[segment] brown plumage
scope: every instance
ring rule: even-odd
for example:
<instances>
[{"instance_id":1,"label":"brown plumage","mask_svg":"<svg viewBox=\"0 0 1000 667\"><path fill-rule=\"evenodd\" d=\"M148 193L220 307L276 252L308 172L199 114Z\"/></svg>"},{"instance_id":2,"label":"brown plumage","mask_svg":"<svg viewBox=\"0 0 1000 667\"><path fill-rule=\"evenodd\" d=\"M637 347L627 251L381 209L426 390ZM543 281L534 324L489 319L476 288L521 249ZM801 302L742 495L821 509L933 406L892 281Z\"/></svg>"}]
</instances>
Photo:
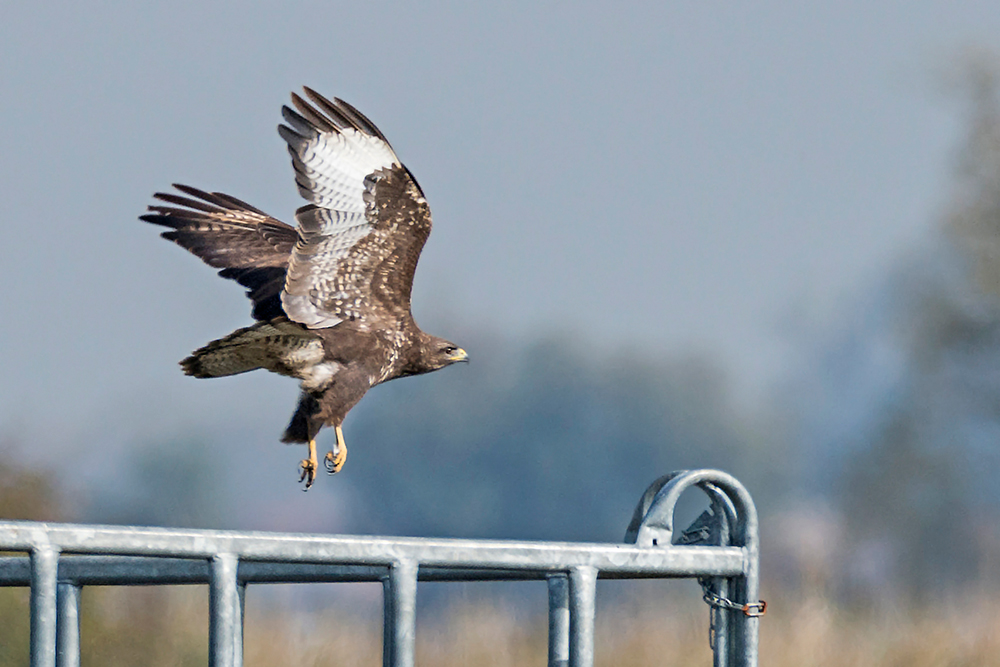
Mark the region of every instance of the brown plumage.
<instances>
[{"instance_id":1,"label":"brown plumage","mask_svg":"<svg viewBox=\"0 0 1000 667\"><path fill-rule=\"evenodd\" d=\"M310 456L300 464L307 489L316 475L315 436L324 425L337 428L337 445L327 457L328 471L339 471L347 451L340 428L347 413L372 386L399 377L429 372L468 358L457 345L419 330L410 311L411 288L418 258L431 229L430 210L420 188L373 123L344 101L327 99L305 87L310 103L292 93L293 108L282 107L285 124L278 127L289 148L300 194L310 203L295 211L297 228L286 224L233 197L175 184L181 194L157 193L153 196L165 204L152 205L141 220L171 228L161 236L177 243L246 288L257 323L208 344L180 363L185 373L197 377L218 377L261 369L300 379L303 392L282 441L309 443Z\"/></svg>"}]
</instances>

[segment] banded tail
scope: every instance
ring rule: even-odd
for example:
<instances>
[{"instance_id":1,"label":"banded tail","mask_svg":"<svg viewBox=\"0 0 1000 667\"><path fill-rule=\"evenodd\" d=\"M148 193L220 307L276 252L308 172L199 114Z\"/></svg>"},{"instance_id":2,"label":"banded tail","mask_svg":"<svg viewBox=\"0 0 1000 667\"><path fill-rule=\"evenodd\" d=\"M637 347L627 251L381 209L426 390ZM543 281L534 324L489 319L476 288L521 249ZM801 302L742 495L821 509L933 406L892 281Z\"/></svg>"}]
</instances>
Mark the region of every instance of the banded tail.
<instances>
[{"instance_id":1,"label":"banded tail","mask_svg":"<svg viewBox=\"0 0 1000 667\"><path fill-rule=\"evenodd\" d=\"M286 320L277 319L267 322L261 322L249 327L239 329L224 337L211 342L194 352L180 363L185 374L199 378L222 377L262 369L297 378L302 369L320 362L323 357L322 343L318 336L298 325Z\"/></svg>"}]
</instances>

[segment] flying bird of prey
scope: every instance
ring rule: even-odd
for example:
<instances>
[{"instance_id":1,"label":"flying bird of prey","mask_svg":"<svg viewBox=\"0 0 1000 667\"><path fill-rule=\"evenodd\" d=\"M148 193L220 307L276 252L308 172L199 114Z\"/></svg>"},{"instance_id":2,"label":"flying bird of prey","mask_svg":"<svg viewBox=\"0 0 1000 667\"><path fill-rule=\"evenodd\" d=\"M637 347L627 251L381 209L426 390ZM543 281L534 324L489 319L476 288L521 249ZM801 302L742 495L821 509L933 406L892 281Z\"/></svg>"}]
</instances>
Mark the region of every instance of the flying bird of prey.
<instances>
[{"instance_id":1,"label":"flying bird of prey","mask_svg":"<svg viewBox=\"0 0 1000 667\"><path fill-rule=\"evenodd\" d=\"M411 288L419 255L431 229L431 212L419 186L377 127L354 107L336 98L332 101L305 87L306 100L292 93L293 109L284 105L279 133L287 143L299 192L310 203L296 210L294 228L231 196L174 184L179 193L158 193L142 220L169 228L162 237L177 243L246 288L256 323L203 346L181 362L184 373L199 378L230 376L259 368L301 380L301 395L282 442L308 444L308 458L300 462L301 479L308 490L317 475L316 435L323 426L334 426L337 440L324 461L331 475L343 467L347 451L341 427L346 415L371 387L392 379L434 371L469 358L464 350L447 340L424 333L416 324L410 310Z\"/></svg>"}]
</instances>

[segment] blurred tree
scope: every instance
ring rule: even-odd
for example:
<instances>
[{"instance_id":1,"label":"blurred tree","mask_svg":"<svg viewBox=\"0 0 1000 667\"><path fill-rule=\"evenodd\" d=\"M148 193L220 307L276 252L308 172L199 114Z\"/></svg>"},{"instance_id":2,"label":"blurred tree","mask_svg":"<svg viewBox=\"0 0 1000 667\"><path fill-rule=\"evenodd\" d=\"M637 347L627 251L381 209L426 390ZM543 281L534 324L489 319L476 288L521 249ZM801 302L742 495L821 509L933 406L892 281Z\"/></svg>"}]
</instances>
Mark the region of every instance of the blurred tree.
<instances>
[{"instance_id":1,"label":"blurred tree","mask_svg":"<svg viewBox=\"0 0 1000 667\"><path fill-rule=\"evenodd\" d=\"M53 483L51 477L42 470L37 470L20 463L19 445L11 436L0 436L0 518L45 521L68 520L65 499Z\"/></svg>"},{"instance_id":2,"label":"blurred tree","mask_svg":"<svg viewBox=\"0 0 1000 667\"><path fill-rule=\"evenodd\" d=\"M1000 465L1000 257L1000 106L996 63L979 58L963 68L970 111L966 139L960 150L953 203L933 246L895 269L881 289L873 292L874 307L858 307L821 370L828 389L836 386L830 378L851 378L818 408L828 412L827 426L844 420L851 424L828 443L826 455L837 463L825 469L844 514L848 555L843 580L850 595L865 597L903 594L922 599L973 585L1000 585L1000 574L984 566L996 561L996 526L1000 520L1000 490L995 481ZM846 419L839 412L846 406L856 414ZM852 400L852 394L866 397L863 403ZM994 538L983 539L985 529Z\"/></svg>"},{"instance_id":3,"label":"blurred tree","mask_svg":"<svg viewBox=\"0 0 1000 667\"><path fill-rule=\"evenodd\" d=\"M205 664L207 657L207 593L205 586L190 587L147 587L126 589L118 588L87 587L82 597L82 664L117 666L140 664L154 666ZM56 489L43 470L37 470L23 463L18 444L10 437L0 438L0 518L46 521L65 521L77 518L69 509L68 499ZM29 592L27 588L0 588L0 667L26 667L29 663ZM182 512L153 515L139 508L137 516L183 519L187 517L184 502L169 507L182 508ZM182 485L174 491L183 493L192 487ZM197 503L203 495L196 495L190 502Z\"/></svg>"},{"instance_id":4,"label":"blurred tree","mask_svg":"<svg viewBox=\"0 0 1000 667\"><path fill-rule=\"evenodd\" d=\"M976 51L964 59L952 82L967 101L967 135L959 155L952 209L948 222L952 236L974 260L980 287L989 293L1000 296L1000 105L997 100L1000 89L1000 71L996 57L989 53Z\"/></svg>"},{"instance_id":5,"label":"blurred tree","mask_svg":"<svg viewBox=\"0 0 1000 667\"><path fill-rule=\"evenodd\" d=\"M47 521L67 520L68 516L65 506L65 500L58 492L44 471L30 468L19 461L19 445L12 436L0 436L0 519L11 519ZM0 665L13 667L28 664L29 618L28 590L20 588L0 588Z\"/></svg>"}]
</instances>

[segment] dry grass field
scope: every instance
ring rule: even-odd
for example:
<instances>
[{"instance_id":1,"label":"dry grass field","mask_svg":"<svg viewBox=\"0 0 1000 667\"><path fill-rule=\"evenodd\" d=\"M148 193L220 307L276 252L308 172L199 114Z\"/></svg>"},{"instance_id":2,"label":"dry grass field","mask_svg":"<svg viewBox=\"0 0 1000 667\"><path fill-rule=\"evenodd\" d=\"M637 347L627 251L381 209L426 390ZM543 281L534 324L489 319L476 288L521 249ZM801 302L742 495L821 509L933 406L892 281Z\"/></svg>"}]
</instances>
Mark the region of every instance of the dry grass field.
<instances>
[{"instance_id":1,"label":"dry grass field","mask_svg":"<svg viewBox=\"0 0 1000 667\"><path fill-rule=\"evenodd\" d=\"M761 665L768 667L889 667L966 666L1000 664L1000 601L986 597L922 608L901 607L883 612L847 612L818 600L772 601L761 628ZM88 589L84 594L83 665L104 667L144 665L155 667L207 664L207 591L202 587L132 589ZM381 664L381 620L368 604L363 612L336 611L290 612L284 604L248 606L244 663L250 667L293 665L304 667L375 667ZM529 617L508 607L495 607L483 601L465 601L442 611L418 615L418 664L442 667L543 667L546 659L546 618ZM598 665L625 667L711 664L704 604L690 597L669 603L616 603L599 609L596 644ZM0 666L27 665L27 596L25 590L0 589Z\"/></svg>"},{"instance_id":2,"label":"dry grass field","mask_svg":"<svg viewBox=\"0 0 1000 667\"><path fill-rule=\"evenodd\" d=\"M917 612L901 610L890 614L846 613L817 601L775 606L762 622L760 665L767 667L925 667L991 665L1000 663L1000 604L983 600L967 606ZM419 630L417 664L445 667L544 667L546 657L545 618L523 619L506 610L479 605L453 609L441 622ZM711 656L707 639L707 611L702 607L685 603L684 610L604 609L597 622L596 665L623 667L649 667L667 665L711 665ZM368 666L380 665L380 637L379 627L333 617L322 617L305 624L284 622L247 630L246 665L255 667L274 664Z\"/></svg>"}]
</instances>

